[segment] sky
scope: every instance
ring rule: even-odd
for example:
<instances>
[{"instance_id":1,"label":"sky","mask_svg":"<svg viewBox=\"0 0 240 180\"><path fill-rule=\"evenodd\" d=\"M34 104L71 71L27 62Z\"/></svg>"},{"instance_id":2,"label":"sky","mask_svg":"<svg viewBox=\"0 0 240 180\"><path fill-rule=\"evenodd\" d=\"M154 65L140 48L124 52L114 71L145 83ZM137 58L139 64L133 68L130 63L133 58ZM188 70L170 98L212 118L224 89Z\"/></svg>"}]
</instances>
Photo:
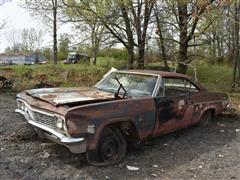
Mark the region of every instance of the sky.
<instances>
[{"instance_id":1,"label":"sky","mask_svg":"<svg viewBox=\"0 0 240 180\"><path fill-rule=\"evenodd\" d=\"M9 2L4 3L0 8L0 23L4 21L7 21L7 26L2 30L0 30L0 52L4 52L5 48L9 46L9 44L6 37L7 32L11 32L14 28L17 32L19 29L19 31L25 28L30 28L32 27L37 29L38 30L43 30L45 35L43 38L42 46L51 46L51 39L52 39L50 30L47 30L41 22L42 21L35 19L37 18L32 17L28 10L22 8L18 5L21 0L8 0ZM71 28L67 25L61 27L61 29L59 29L59 33L61 33L68 32ZM0 0L0 2L4 0Z\"/></svg>"}]
</instances>

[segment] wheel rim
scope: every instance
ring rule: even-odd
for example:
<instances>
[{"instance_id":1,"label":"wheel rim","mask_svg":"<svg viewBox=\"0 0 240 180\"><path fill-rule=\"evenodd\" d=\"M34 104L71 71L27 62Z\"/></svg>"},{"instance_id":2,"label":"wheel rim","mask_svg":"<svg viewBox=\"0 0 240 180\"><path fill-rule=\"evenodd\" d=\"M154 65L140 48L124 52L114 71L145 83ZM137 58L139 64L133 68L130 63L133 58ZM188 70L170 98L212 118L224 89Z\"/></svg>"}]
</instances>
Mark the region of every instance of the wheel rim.
<instances>
[{"instance_id":1,"label":"wheel rim","mask_svg":"<svg viewBox=\"0 0 240 180\"><path fill-rule=\"evenodd\" d=\"M102 143L101 142L100 154L103 160L103 161L107 162L111 162L117 159L118 159L119 153L119 144L117 140L113 137L106 137Z\"/></svg>"}]
</instances>

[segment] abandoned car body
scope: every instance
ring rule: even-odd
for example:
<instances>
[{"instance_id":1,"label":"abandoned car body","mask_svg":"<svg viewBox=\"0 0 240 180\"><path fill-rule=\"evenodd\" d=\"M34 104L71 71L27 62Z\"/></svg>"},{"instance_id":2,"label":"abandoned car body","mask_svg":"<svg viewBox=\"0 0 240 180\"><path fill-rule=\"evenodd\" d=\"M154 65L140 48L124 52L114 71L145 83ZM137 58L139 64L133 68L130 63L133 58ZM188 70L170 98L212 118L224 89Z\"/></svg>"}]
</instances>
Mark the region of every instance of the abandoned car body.
<instances>
[{"instance_id":1,"label":"abandoned car body","mask_svg":"<svg viewBox=\"0 0 240 180\"><path fill-rule=\"evenodd\" d=\"M203 87L189 76L176 73L159 71L135 70L128 70L126 71L115 71L108 74L92 88L51 88L31 90L27 90L18 94L17 99L18 109L15 111L23 115L41 137L49 139L55 142L67 146L72 153L81 153L86 152L88 161L92 164L97 165L108 165L120 162L125 156L127 144L132 145L152 137L158 136L199 123L205 124L209 122L212 117L224 111L228 105L228 98L226 94L209 92Z\"/></svg>"}]
</instances>

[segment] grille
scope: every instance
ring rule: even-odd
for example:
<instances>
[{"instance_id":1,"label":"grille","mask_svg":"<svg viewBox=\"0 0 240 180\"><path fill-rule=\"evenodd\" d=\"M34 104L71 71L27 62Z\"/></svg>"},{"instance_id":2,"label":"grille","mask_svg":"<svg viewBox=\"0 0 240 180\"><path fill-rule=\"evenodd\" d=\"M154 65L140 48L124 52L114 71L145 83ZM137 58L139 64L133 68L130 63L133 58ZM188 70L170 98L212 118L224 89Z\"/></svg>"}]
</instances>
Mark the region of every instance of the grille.
<instances>
[{"instance_id":1,"label":"grille","mask_svg":"<svg viewBox=\"0 0 240 180\"><path fill-rule=\"evenodd\" d=\"M56 120L54 116L47 115L39 112L33 111L32 112L32 116L33 114L34 121L45 125L50 126L55 128L56 126Z\"/></svg>"}]
</instances>

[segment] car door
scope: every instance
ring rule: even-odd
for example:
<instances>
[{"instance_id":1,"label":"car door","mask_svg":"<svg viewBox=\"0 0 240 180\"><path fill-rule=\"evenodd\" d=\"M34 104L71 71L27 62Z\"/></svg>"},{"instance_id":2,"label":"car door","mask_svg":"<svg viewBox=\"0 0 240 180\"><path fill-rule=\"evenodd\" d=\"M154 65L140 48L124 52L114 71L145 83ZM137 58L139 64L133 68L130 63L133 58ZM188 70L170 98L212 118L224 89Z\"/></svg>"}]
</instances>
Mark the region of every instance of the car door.
<instances>
[{"instance_id":1,"label":"car door","mask_svg":"<svg viewBox=\"0 0 240 180\"><path fill-rule=\"evenodd\" d=\"M193 113L193 107L191 99L190 100L191 88L197 88L186 79L185 78L173 77L164 77L163 80L162 86L160 87L158 95L155 99L156 109L157 113L156 117L156 121L154 134L159 135L174 131L177 129L183 128L191 124Z\"/></svg>"}]
</instances>

